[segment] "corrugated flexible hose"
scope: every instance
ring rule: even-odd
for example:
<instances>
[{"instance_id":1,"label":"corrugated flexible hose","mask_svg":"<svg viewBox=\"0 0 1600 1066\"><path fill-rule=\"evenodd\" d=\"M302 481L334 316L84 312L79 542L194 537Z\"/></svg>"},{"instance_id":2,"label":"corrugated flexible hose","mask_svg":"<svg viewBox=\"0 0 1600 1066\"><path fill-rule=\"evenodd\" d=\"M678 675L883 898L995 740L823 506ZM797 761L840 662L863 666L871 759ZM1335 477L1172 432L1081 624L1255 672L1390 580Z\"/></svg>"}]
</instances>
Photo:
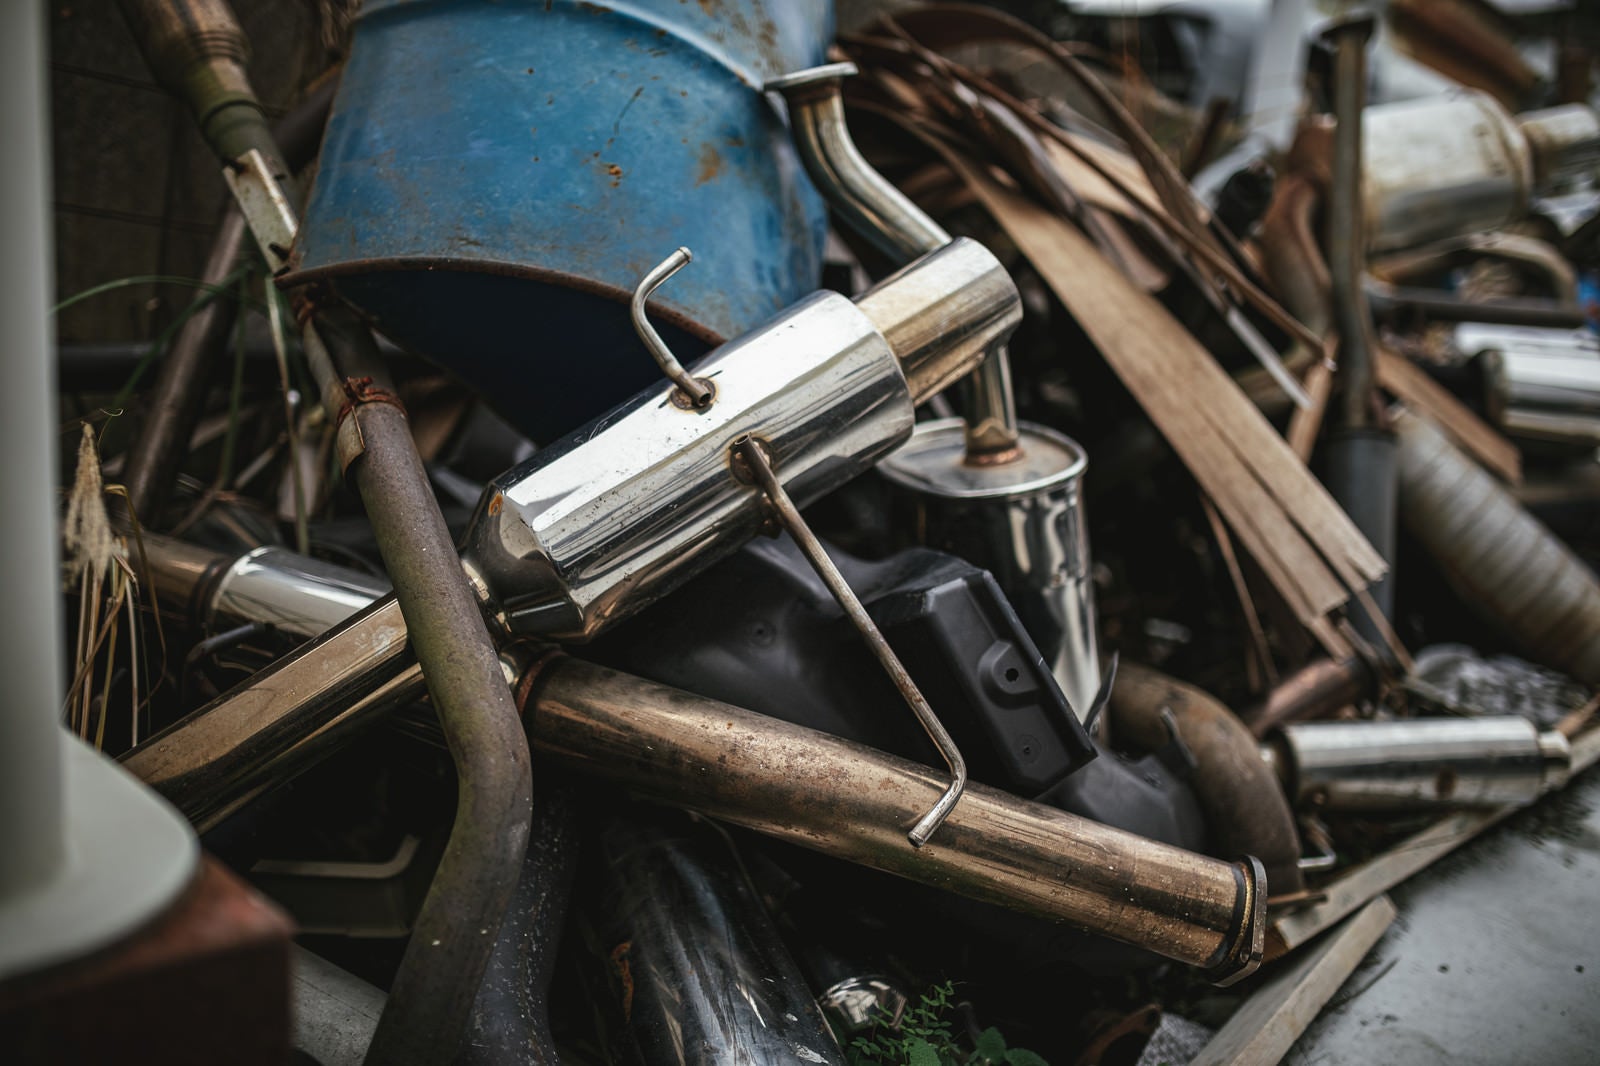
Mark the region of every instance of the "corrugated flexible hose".
<instances>
[{"instance_id":1,"label":"corrugated flexible hose","mask_svg":"<svg viewBox=\"0 0 1600 1066\"><path fill-rule=\"evenodd\" d=\"M1403 525L1436 560L1455 589L1518 644L1525 655L1590 685L1600 684L1600 585L1592 571L1491 476L1451 444L1438 429L1415 415L1405 415L1395 422L1399 438L1399 503Z\"/></svg>"}]
</instances>

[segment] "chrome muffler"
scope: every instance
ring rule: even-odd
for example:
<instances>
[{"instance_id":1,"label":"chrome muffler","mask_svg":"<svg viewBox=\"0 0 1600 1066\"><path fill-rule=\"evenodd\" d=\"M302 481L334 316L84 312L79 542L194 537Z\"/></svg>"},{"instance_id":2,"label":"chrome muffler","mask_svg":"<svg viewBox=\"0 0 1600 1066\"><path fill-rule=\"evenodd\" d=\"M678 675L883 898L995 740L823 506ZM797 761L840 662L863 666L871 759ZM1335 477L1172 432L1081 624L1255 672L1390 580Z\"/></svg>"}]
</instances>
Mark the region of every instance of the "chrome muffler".
<instances>
[{"instance_id":1,"label":"chrome muffler","mask_svg":"<svg viewBox=\"0 0 1600 1066\"><path fill-rule=\"evenodd\" d=\"M1386 721L1315 722L1284 725L1262 752L1277 771L1294 805L1330 811L1372 811L1526 804L1565 782L1571 763L1570 745L1560 732L1540 732L1530 721L1513 715L1478 718L1428 718Z\"/></svg>"},{"instance_id":2,"label":"chrome muffler","mask_svg":"<svg viewBox=\"0 0 1600 1066\"><path fill-rule=\"evenodd\" d=\"M871 467L912 435L915 406L973 368L1009 335L1020 319L1020 300L1008 273L983 246L962 238L920 259L854 300L819 291L763 327L718 348L692 369L693 380L710 387L705 401L669 379L542 451L491 483L465 538L462 559L479 586L487 612L503 633L582 641L655 601L756 534L767 520L759 489L735 479L730 449L746 435L759 441L786 491L802 507Z\"/></svg>"},{"instance_id":3,"label":"chrome muffler","mask_svg":"<svg viewBox=\"0 0 1600 1066\"><path fill-rule=\"evenodd\" d=\"M806 504L857 475L909 437L915 405L971 371L1018 324L1021 303L1010 277L991 253L975 242L959 239L914 262L854 300L835 293L817 293L753 332L721 346L685 373L649 330L642 330L668 379L551 446L488 487L466 538L463 562L500 637L584 640L641 609L736 549L768 524L774 489L792 506ZM391 597L349 619L127 755L128 767L165 793L193 795L179 809L202 826L216 823L262 790L314 764L356 727L408 697L397 679L411 655ZM238 574L242 563L195 558L195 551L175 544L164 582L206 599L200 618L233 611L215 598L214 574ZM302 589L315 601L321 585L254 558L257 584ZM765 488L741 479L736 445L756 446L774 482ZM953 762L952 800L965 777ZM319 609L342 614L349 600Z\"/></svg>"},{"instance_id":4,"label":"chrome muffler","mask_svg":"<svg viewBox=\"0 0 1600 1066\"><path fill-rule=\"evenodd\" d=\"M1600 445L1600 345L1590 331L1526 330L1516 331L1507 329L1485 335L1476 356L1485 379L1485 405L1491 420L1509 436L1521 440L1588 450Z\"/></svg>"}]
</instances>

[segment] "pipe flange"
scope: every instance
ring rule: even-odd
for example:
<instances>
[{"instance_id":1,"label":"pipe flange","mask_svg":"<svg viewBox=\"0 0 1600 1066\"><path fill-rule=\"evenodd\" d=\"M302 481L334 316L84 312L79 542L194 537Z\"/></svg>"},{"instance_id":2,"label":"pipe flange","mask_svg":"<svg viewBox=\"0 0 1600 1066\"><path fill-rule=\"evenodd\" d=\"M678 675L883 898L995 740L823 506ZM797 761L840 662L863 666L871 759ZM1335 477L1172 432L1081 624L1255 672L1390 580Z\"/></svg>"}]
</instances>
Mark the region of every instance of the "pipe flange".
<instances>
[{"instance_id":1,"label":"pipe flange","mask_svg":"<svg viewBox=\"0 0 1600 1066\"><path fill-rule=\"evenodd\" d=\"M1263 961L1266 926L1267 900L1267 886L1264 867L1254 856L1247 856L1234 865L1242 881L1234 933L1219 951L1219 958L1205 969L1206 979L1220 987L1227 987L1253 974Z\"/></svg>"}]
</instances>

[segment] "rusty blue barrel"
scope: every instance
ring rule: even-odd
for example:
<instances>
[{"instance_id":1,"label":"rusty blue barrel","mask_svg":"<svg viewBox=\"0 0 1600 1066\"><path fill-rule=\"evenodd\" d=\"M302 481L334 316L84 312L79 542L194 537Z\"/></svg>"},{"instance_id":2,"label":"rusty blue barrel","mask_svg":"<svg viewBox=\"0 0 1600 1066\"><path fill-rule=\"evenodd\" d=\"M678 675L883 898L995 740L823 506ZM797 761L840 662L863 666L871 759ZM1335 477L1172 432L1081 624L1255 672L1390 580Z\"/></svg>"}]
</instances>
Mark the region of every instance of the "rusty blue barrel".
<instances>
[{"instance_id":1,"label":"rusty blue barrel","mask_svg":"<svg viewBox=\"0 0 1600 1066\"><path fill-rule=\"evenodd\" d=\"M692 248L695 261L663 286L651 302L653 322L683 360L760 323L817 286L827 214L794 156L780 113L760 88L767 78L822 62L832 23L831 0L627 0L618 4L556 0L367 0L362 4L297 247L292 280L330 279L391 338L437 362L486 394L523 431L546 440L574 428L656 379L660 372L628 324L627 301L642 275L681 244Z\"/></svg>"}]
</instances>

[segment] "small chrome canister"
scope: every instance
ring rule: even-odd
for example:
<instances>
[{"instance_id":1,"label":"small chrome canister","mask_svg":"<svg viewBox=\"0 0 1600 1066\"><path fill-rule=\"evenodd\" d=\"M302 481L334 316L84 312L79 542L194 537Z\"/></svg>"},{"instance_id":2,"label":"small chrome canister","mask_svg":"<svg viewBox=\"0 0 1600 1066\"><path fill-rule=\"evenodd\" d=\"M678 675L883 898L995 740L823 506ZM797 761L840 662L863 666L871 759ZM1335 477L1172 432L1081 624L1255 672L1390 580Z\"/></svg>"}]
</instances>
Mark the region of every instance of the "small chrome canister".
<instances>
[{"instance_id":1,"label":"small chrome canister","mask_svg":"<svg viewBox=\"0 0 1600 1066\"><path fill-rule=\"evenodd\" d=\"M1088 461L1083 449L1067 436L1037 424L1020 423L1019 455L1004 462L981 464L966 461L965 424L958 418L919 423L910 440L876 467L914 508L917 540L928 546L950 551L992 571L1081 720L1088 714L1101 683L1090 562L1080 486Z\"/></svg>"}]
</instances>

